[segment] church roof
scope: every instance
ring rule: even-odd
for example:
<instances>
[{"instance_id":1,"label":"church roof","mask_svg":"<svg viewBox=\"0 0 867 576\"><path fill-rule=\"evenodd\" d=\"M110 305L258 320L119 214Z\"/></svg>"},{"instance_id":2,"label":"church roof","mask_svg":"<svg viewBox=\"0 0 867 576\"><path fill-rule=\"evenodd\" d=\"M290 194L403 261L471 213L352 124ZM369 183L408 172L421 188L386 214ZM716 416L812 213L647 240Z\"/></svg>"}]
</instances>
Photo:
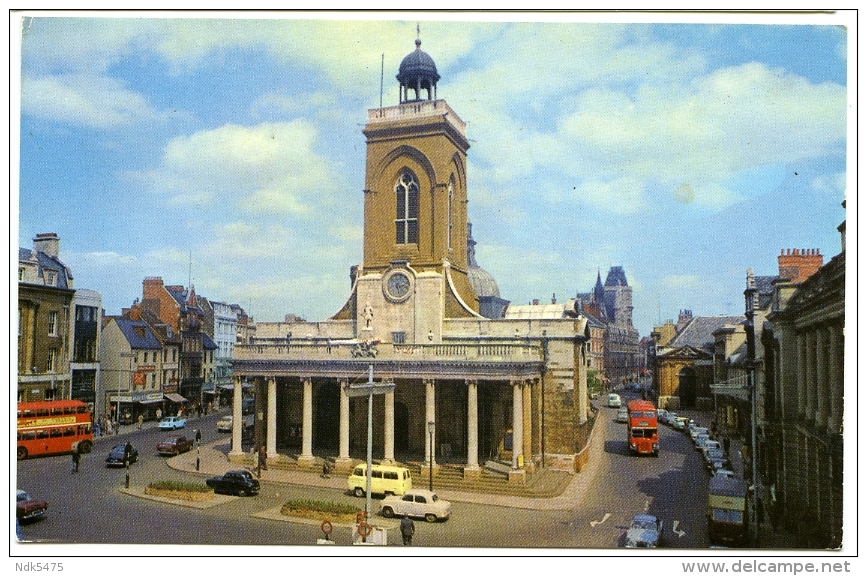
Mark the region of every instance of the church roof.
<instances>
[{"instance_id":1,"label":"church roof","mask_svg":"<svg viewBox=\"0 0 867 576\"><path fill-rule=\"evenodd\" d=\"M477 296L482 297L493 297L500 298L500 292L495 278L487 271L479 266L476 260L475 253L475 248L476 242L472 236L472 224L467 222L468 236L467 242L468 256L468 268L467 272L470 283Z\"/></svg>"},{"instance_id":2,"label":"church roof","mask_svg":"<svg viewBox=\"0 0 867 576\"><path fill-rule=\"evenodd\" d=\"M727 325L738 325L744 320L744 316L711 316L707 317L697 316L692 318L686 326L669 342L667 346L673 348L688 346L695 348L708 348L713 349L715 344L714 332Z\"/></svg>"},{"instance_id":3,"label":"church roof","mask_svg":"<svg viewBox=\"0 0 867 576\"><path fill-rule=\"evenodd\" d=\"M621 266L612 266L609 271L605 282L605 286L628 286L628 284L624 270Z\"/></svg>"}]
</instances>

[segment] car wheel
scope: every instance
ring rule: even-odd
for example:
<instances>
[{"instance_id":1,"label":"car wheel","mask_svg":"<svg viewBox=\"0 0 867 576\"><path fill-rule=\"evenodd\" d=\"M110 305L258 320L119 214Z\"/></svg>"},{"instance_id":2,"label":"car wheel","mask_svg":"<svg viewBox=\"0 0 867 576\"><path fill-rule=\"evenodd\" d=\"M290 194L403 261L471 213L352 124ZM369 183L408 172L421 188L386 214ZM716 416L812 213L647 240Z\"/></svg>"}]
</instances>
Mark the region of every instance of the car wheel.
<instances>
[{"instance_id":1,"label":"car wheel","mask_svg":"<svg viewBox=\"0 0 867 576\"><path fill-rule=\"evenodd\" d=\"M354 490L354 495L357 497L364 497L365 494L363 489L357 486Z\"/></svg>"},{"instance_id":2,"label":"car wheel","mask_svg":"<svg viewBox=\"0 0 867 576\"><path fill-rule=\"evenodd\" d=\"M394 512L392 508L390 507L384 507L382 510L382 515L387 518L391 518L394 517Z\"/></svg>"},{"instance_id":3,"label":"car wheel","mask_svg":"<svg viewBox=\"0 0 867 576\"><path fill-rule=\"evenodd\" d=\"M26 459L28 455L28 453L27 449L22 446L18 446L20 447L17 447L17 459L20 460Z\"/></svg>"},{"instance_id":4,"label":"car wheel","mask_svg":"<svg viewBox=\"0 0 867 576\"><path fill-rule=\"evenodd\" d=\"M437 521L437 519L436 515L431 513L427 513L426 515L425 513L425 520L430 523L433 523Z\"/></svg>"}]
</instances>

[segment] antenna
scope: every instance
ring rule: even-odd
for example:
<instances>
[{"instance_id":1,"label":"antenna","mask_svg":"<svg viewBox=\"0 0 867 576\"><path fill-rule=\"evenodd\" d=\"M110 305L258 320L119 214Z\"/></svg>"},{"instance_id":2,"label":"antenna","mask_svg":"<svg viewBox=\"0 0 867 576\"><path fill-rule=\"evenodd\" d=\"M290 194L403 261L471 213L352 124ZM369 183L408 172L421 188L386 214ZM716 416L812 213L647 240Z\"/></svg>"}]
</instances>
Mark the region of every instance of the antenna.
<instances>
[{"instance_id":1,"label":"antenna","mask_svg":"<svg viewBox=\"0 0 867 576\"><path fill-rule=\"evenodd\" d=\"M381 73L380 96L380 110L383 106L383 93L384 71L384 53L382 54L381 67Z\"/></svg>"},{"instance_id":2,"label":"antenna","mask_svg":"<svg viewBox=\"0 0 867 576\"><path fill-rule=\"evenodd\" d=\"M191 287L192 283L191 278L191 274L192 260L191 249L189 252L188 279L188 289Z\"/></svg>"}]
</instances>

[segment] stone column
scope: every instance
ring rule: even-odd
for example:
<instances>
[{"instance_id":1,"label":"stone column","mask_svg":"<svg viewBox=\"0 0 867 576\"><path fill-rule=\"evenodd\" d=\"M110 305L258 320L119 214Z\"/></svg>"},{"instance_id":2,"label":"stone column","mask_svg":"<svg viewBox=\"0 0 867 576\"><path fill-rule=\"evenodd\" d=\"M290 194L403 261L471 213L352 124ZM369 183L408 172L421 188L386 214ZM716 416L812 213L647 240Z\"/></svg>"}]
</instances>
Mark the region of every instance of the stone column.
<instances>
[{"instance_id":1,"label":"stone column","mask_svg":"<svg viewBox=\"0 0 867 576\"><path fill-rule=\"evenodd\" d=\"M839 434L842 430L842 416L843 408L842 403L844 382L843 375L843 335L839 325L835 323L829 329L829 346L828 369L829 390L830 394L829 405L828 432L832 434Z\"/></svg>"},{"instance_id":2,"label":"stone column","mask_svg":"<svg viewBox=\"0 0 867 576\"><path fill-rule=\"evenodd\" d=\"M302 431L302 451L298 458L297 462L300 467L312 467L315 461L312 452L312 380L306 377L303 381Z\"/></svg>"},{"instance_id":3,"label":"stone column","mask_svg":"<svg viewBox=\"0 0 867 576\"><path fill-rule=\"evenodd\" d=\"M243 456L242 439L242 429L243 425L242 408L242 382L240 376L234 376L233 401L233 407L232 411L233 415L232 442L230 456Z\"/></svg>"},{"instance_id":4,"label":"stone column","mask_svg":"<svg viewBox=\"0 0 867 576\"><path fill-rule=\"evenodd\" d=\"M518 465L519 455L523 456L523 384L520 380L511 382L513 395L512 434L512 465L509 474L509 482L524 482L526 478L526 473L524 469Z\"/></svg>"},{"instance_id":5,"label":"stone column","mask_svg":"<svg viewBox=\"0 0 867 576\"><path fill-rule=\"evenodd\" d=\"M806 366L807 358L806 345L807 347L806 337L803 332L798 332L796 337L797 361L797 414L802 420L806 414L807 398L806 388L807 374L807 370Z\"/></svg>"},{"instance_id":6,"label":"stone column","mask_svg":"<svg viewBox=\"0 0 867 576\"><path fill-rule=\"evenodd\" d=\"M532 415L532 381L525 381L522 387L523 391L522 407L523 409L523 443L522 452L525 456L524 461L524 469L532 473L535 469L534 463L532 458L533 450L532 442L533 438Z\"/></svg>"},{"instance_id":7,"label":"stone column","mask_svg":"<svg viewBox=\"0 0 867 576\"><path fill-rule=\"evenodd\" d=\"M829 387L829 374L827 358L828 354L827 345L828 347L827 328L823 327L818 327L816 333L816 427L823 431L827 425L828 419L828 405L830 392Z\"/></svg>"},{"instance_id":8,"label":"stone column","mask_svg":"<svg viewBox=\"0 0 867 576\"><path fill-rule=\"evenodd\" d=\"M351 460L349 456L349 428L350 400L345 388L349 385L347 381L340 381L339 432L339 452L338 457L335 463L335 471L347 472L351 467Z\"/></svg>"},{"instance_id":9,"label":"stone column","mask_svg":"<svg viewBox=\"0 0 867 576\"><path fill-rule=\"evenodd\" d=\"M277 413L276 384L276 378L269 378L267 382L267 410L266 433L266 448L267 458L277 458L276 441Z\"/></svg>"},{"instance_id":10,"label":"stone column","mask_svg":"<svg viewBox=\"0 0 867 576\"><path fill-rule=\"evenodd\" d=\"M816 411L816 396L817 392L816 371L816 336L815 332L812 328L805 334L806 348L806 374L805 391L806 395L805 414L805 421L811 423L815 423Z\"/></svg>"},{"instance_id":11,"label":"stone column","mask_svg":"<svg viewBox=\"0 0 867 576\"><path fill-rule=\"evenodd\" d=\"M435 432L432 444L431 440L431 436L428 429L428 422L436 422L435 397L435 381L431 379L426 379L423 381L425 388L425 420L423 430L425 438L425 463L422 469L428 469L432 464L434 469L436 468L435 449Z\"/></svg>"},{"instance_id":12,"label":"stone column","mask_svg":"<svg viewBox=\"0 0 867 576\"><path fill-rule=\"evenodd\" d=\"M394 449L394 390L387 392L384 396L384 462L391 463L395 462Z\"/></svg>"},{"instance_id":13,"label":"stone column","mask_svg":"<svg viewBox=\"0 0 867 576\"><path fill-rule=\"evenodd\" d=\"M476 380L466 380L467 390L467 463L464 469L464 478L478 478L481 474L481 469L478 460L478 385Z\"/></svg>"}]
</instances>

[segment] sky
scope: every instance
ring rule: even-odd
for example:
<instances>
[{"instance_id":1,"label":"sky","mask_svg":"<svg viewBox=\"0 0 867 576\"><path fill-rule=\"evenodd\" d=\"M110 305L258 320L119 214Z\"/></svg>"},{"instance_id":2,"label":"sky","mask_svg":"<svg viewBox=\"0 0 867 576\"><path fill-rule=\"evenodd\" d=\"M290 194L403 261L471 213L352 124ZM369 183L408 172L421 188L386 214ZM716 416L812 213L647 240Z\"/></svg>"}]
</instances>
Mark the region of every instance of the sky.
<instances>
[{"instance_id":1,"label":"sky","mask_svg":"<svg viewBox=\"0 0 867 576\"><path fill-rule=\"evenodd\" d=\"M854 183L847 113L854 115L847 43L855 43L853 14L724 16L703 14L559 14L210 12L182 13L22 13L12 16L12 76L20 72L20 117L13 119L13 210L17 191L18 223L12 222L11 244L30 248L37 233L56 232L61 238L61 260L71 268L76 287L100 291L106 313L113 316L142 296L142 279L160 275L167 284L190 284L210 300L240 304L257 321L280 321L290 312L312 321L324 320L340 309L350 294L350 267L362 262L366 110L399 104L398 67L418 36L441 76L436 93L467 123L469 212L478 263L496 278L502 297L515 304L566 299L587 291L614 266L622 266L633 291L633 322L641 335L687 308L695 315L742 315L746 271L775 276L781 249L819 249L827 261L842 250L837 226L848 218L841 204ZM846 204L852 220L855 197Z\"/></svg>"}]
</instances>

